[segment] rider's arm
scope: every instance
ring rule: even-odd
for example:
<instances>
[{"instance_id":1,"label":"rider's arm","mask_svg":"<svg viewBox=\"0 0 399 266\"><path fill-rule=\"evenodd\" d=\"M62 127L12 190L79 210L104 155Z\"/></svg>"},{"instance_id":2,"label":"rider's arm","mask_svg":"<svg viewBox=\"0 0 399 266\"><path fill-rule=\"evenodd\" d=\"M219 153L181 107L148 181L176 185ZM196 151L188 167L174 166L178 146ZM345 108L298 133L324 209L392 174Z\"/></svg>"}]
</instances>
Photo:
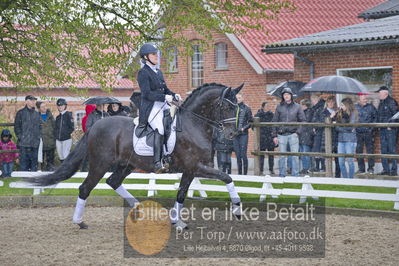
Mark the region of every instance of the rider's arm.
<instances>
[{"instance_id":1,"label":"rider's arm","mask_svg":"<svg viewBox=\"0 0 399 266\"><path fill-rule=\"evenodd\" d=\"M151 90L150 83L150 77L147 71L143 69L141 69L138 74L138 82L142 95L142 97L148 100L153 101L157 101L164 102L165 100L165 94L164 94L160 92L161 91Z\"/></svg>"}]
</instances>

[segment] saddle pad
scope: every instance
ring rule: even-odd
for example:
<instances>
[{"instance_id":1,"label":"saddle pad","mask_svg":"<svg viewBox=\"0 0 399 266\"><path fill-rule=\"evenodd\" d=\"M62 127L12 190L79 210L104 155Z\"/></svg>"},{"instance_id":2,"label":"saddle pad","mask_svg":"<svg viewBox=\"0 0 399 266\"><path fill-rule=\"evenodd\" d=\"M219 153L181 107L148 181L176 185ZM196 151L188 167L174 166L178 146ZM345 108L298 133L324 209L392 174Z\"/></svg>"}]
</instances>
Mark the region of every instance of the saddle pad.
<instances>
[{"instance_id":1,"label":"saddle pad","mask_svg":"<svg viewBox=\"0 0 399 266\"><path fill-rule=\"evenodd\" d=\"M153 156L153 147L149 146L146 141L146 136L145 136L138 138L135 133L136 127L136 125L133 131L133 148L136 154L142 156ZM176 120L178 119L174 119L171 126L171 132L170 136L167 141L167 143L168 151L166 151L165 146L163 152L164 155L168 155L172 153L174 149L176 141Z\"/></svg>"}]
</instances>

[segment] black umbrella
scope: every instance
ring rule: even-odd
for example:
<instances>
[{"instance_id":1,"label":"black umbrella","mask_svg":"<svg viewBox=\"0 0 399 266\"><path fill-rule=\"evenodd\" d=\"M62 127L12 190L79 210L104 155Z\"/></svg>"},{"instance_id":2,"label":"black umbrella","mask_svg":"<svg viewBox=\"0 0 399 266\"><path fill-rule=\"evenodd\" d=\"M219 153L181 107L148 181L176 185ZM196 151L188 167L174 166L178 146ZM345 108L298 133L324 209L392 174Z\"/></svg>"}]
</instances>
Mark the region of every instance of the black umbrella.
<instances>
[{"instance_id":1,"label":"black umbrella","mask_svg":"<svg viewBox=\"0 0 399 266\"><path fill-rule=\"evenodd\" d=\"M86 100L83 104L86 105L97 104L95 105L108 104L112 104L116 103L117 104L121 104L121 102L117 99L113 97L107 96L94 96L96 97L92 97Z\"/></svg>"},{"instance_id":2,"label":"black umbrella","mask_svg":"<svg viewBox=\"0 0 399 266\"><path fill-rule=\"evenodd\" d=\"M312 80L303 87L301 91L306 92L320 92L324 93L345 94L357 94L364 95L369 94L368 90L362 83L355 79L349 77L341 76L324 76Z\"/></svg>"},{"instance_id":3,"label":"black umbrella","mask_svg":"<svg viewBox=\"0 0 399 266\"><path fill-rule=\"evenodd\" d=\"M299 97L303 96L304 93L301 90L301 89L306 83L299 81L294 81L285 81L272 88L272 89L267 92L269 94L273 96L282 97L281 92L283 89L288 87L289 88L293 91L295 97Z\"/></svg>"}]
</instances>

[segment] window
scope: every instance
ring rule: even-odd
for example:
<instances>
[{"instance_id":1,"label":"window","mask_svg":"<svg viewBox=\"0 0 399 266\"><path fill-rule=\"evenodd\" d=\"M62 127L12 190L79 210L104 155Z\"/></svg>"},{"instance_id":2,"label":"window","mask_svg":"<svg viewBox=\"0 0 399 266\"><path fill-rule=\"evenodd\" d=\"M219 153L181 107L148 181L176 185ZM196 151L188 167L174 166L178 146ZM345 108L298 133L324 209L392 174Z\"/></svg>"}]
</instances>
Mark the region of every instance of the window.
<instances>
[{"instance_id":1,"label":"window","mask_svg":"<svg viewBox=\"0 0 399 266\"><path fill-rule=\"evenodd\" d=\"M202 85L203 83L203 55L199 45L193 45L193 54L191 60L191 86L194 87L198 87Z\"/></svg>"},{"instance_id":2,"label":"window","mask_svg":"<svg viewBox=\"0 0 399 266\"><path fill-rule=\"evenodd\" d=\"M216 70L220 70L227 69L228 67L227 60L228 56L227 49L227 45L228 44L220 42L222 43L217 43L215 46L215 60Z\"/></svg>"},{"instance_id":3,"label":"window","mask_svg":"<svg viewBox=\"0 0 399 266\"><path fill-rule=\"evenodd\" d=\"M370 102L376 106L378 106L379 101L378 99L378 95L376 92L380 86L387 86L392 93L392 66L385 66L383 67L367 67L359 68L337 69L337 75L350 77L355 79L361 82L368 89L370 94L369 96ZM336 99L340 101L344 97L341 95ZM345 97L349 97L346 94Z\"/></svg>"},{"instance_id":4,"label":"window","mask_svg":"<svg viewBox=\"0 0 399 266\"><path fill-rule=\"evenodd\" d=\"M82 120L86 113L85 112L85 111L80 110L75 112L75 128L77 129L81 129L82 127Z\"/></svg>"},{"instance_id":5,"label":"window","mask_svg":"<svg viewBox=\"0 0 399 266\"><path fill-rule=\"evenodd\" d=\"M177 49L176 47L170 47L172 48L168 48L166 52L168 53L166 53L167 59L166 57L167 65L167 71L170 72L177 72L178 70Z\"/></svg>"}]
</instances>

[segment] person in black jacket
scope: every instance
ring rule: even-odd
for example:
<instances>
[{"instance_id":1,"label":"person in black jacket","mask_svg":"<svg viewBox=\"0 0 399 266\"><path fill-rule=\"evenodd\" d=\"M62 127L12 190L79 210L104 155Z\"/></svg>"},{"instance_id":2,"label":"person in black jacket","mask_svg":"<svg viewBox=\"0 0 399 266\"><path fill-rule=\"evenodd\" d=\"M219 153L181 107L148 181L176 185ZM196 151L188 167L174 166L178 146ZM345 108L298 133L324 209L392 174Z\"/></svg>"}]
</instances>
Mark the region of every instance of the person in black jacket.
<instances>
[{"instance_id":1,"label":"person in black jacket","mask_svg":"<svg viewBox=\"0 0 399 266\"><path fill-rule=\"evenodd\" d=\"M128 116L128 111L127 113L126 108L127 106L126 107L121 105L123 104L114 103L116 104L109 104L107 108L107 111L110 116Z\"/></svg>"},{"instance_id":2,"label":"person in black jacket","mask_svg":"<svg viewBox=\"0 0 399 266\"><path fill-rule=\"evenodd\" d=\"M25 97L25 107L21 109L16 113L14 131L16 135L18 140L17 145L20 150L20 171L37 171L38 161L38 150L40 142L41 134L41 128L42 124L40 115L35 109L36 99L33 95L29 95Z\"/></svg>"},{"instance_id":3,"label":"person in black jacket","mask_svg":"<svg viewBox=\"0 0 399 266\"><path fill-rule=\"evenodd\" d=\"M319 94L312 94L311 98L311 102L313 106L311 108L310 121L314 123L325 123L325 117L323 113L325 106L325 101L320 98ZM323 149L322 141L324 134L324 127L318 127L313 130L315 134L312 147L312 152L316 152L320 153ZM315 165L313 169L312 168L313 172L325 171L325 159L321 157L315 157L314 161Z\"/></svg>"},{"instance_id":4,"label":"person in black jacket","mask_svg":"<svg viewBox=\"0 0 399 266\"><path fill-rule=\"evenodd\" d=\"M356 153L363 153L364 146L366 146L366 150L368 154L374 154L374 137L375 133L374 128L370 127L362 127L356 128L357 140ZM368 102L366 95L360 95L359 98L358 104L355 105L359 115L359 123L377 123L377 110L373 105ZM357 158L358 166L358 173L365 173L365 165L364 158ZM374 159L369 157L368 162L368 167L367 172L374 175Z\"/></svg>"},{"instance_id":5,"label":"person in black jacket","mask_svg":"<svg viewBox=\"0 0 399 266\"><path fill-rule=\"evenodd\" d=\"M270 151L274 151L275 147L276 147L273 141L272 134L272 127L261 127L260 130L260 150L265 151L265 150ZM261 106L261 109L259 109L255 116L260 118L260 122L271 122L273 118L274 114L270 109L268 104L264 101ZM270 174L274 174L274 158L273 154L268 156L269 172ZM263 175L264 165L264 155L260 155L260 171Z\"/></svg>"},{"instance_id":6,"label":"person in black jacket","mask_svg":"<svg viewBox=\"0 0 399 266\"><path fill-rule=\"evenodd\" d=\"M392 117L398 110L398 104L389 94L389 90L386 86L382 86L378 90L380 101L378 108L378 116L377 121L380 123L386 123L390 122ZM397 128L380 128L381 154L397 154L396 148L398 143L396 142L397 136ZM386 175L397 176L397 160L389 160L385 158L382 158L383 171L378 174ZM392 166L390 167L390 161Z\"/></svg>"},{"instance_id":7,"label":"person in black jacket","mask_svg":"<svg viewBox=\"0 0 399 266\"><path fill-rule=\"evenodd\" d=\"M169 167L167 163L163 164L162 159L162 155L164 139L164 129L163 125L164 111L170 109L169 105L173 100L178 101L182 100L181 96L171 91L167 86L161 70L157 68L158 60L158 49L148 42L140 48L139 54L144 65L138 72L137 80L141 91L141 95L139 115L139 122L140 126L144 126L148 123L155 132L154 135L154 173L160 173L165 172Z\"/></svg>"},{"instance_id":8,"label":"person in black jacket","mask_svg":"<svg viewBox=\"0 0 399 266\"><path fill-rule=\"evenodd\" d=\"M313 129L310 127L303 126L298 130L299 140L299 152L310 152L313 144L313 140L314 134ZM312 117L311 116L311 111L310 107L311 105L310 101L308 99L305 99L301 100L300 104L303 110L307 121L305 122L311 122ZM310 173L309 172L311 164L311 161L309 156L301 156L302 169L300 173L305 175Z\"/></svg>"},{"instance_id":9,"label":"person in black jacket","mask_svg":"<svg viewBox=\"0 0 399 266\"><path fill-rule=\"evenodd\" d=\"M238 105L236 115L236 127L238 134L234 139L234 149L237 159L238 174L240 175L242 174L246 175L248 171L248 160L247 156L248 136L248 131L250 127L249 123L253 121L252 114L250 107L245 104L243 95L240 93L236 95Z\"/></svg>"},{"instance_id":10,"label":"person in black jacket","mask_svg":"<svg viewBox=\"0 0 399 266\"><path fill-rule=\"evenodd\" d=\"M72 144L72 140L71 135L74 130L74 120L71 112L67 111L67 103L65 99L61 98L56 101L57 108L60 113L56 118L55 129L56 147L59 158L62 163L65 158L69 155Z\"/></svg>"},{"instance_id":11,"label":"person in black jacket","mask_svg":"<svg viewBox=\"0 0 399 266\"><path fill-rule=\"evenodd\" d=\"M91 129L94 124L99 120L110 116L109 113L104 111L104 105L102 104L97 104L96 107L96 109L91 112L88 116L86 124L86 129L87 131Z\"/></svg>"},{"instance_id":12,"label":"person in black jacket","mask_svg":"<svg viewBox=\"0 0 399 266\"><path fill-rule=\"evenodd\" d=\"M225 173L230 174L231 174L231 156L233 149L233 141L231 140L226 139L222 131L218 130L219 129L214 129L213 134L213 147L216 152L217 156L217 159L218 169Z\"/></svg>"},{"instance_id":13,"label":"person in black jacket","mask_svg":"<svg viewBox=\"0 0 399 266\"><path fill-rule=\"evenodd\" d=\"M284 88L282 91L282 99L281 103L277 106L272 122L305 122L306 120L305 114L299 104L295 103L293 99L293 91L289 88ZM278 144L281 152L287 152L287 147L289 146L291 152L298 152L299 150L298 127L294 126L282 126L278 127L273 127L273 140L276 145ZM279 176L284 177L286 176L286 156L280 156L279 163ZM298 156L293 156L292 163L292 176L299 176L299 160Z\"/></svg>"}]
</instances>

